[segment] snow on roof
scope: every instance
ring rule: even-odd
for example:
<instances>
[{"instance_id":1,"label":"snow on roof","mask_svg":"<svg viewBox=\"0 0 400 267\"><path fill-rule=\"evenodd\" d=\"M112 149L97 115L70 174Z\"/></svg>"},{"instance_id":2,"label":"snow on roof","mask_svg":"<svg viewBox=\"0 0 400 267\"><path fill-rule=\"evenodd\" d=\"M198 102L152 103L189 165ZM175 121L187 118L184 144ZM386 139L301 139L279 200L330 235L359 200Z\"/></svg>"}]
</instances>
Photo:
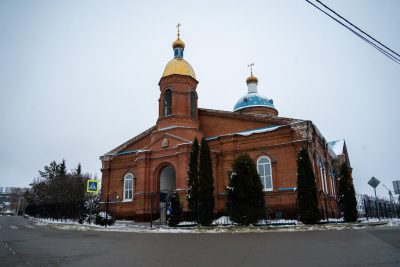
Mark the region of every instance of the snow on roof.
<instances>
[{"instance_id":1,"label":"snow on roof","mask_svg":"<svg viewBox=\"0 0 400 267\"><path fill-rule=\"evenodd\" d=\"M330 147L336 156L342 155L344 152L344 139L343 139L341 140L340 140L328 142L329 147Z\"/></svg>"},{"instance_id":2,"label":"snow on roof","mask_svg":"<svg viewBox=\"0 0 400 267\"><path fill-rule=\"evenodd\" d=\"M211 140L215 139L219 137L236 135L247 136L251 136L249 135L255 134L269 132L273 131L281 127L285 126L287 125L281 125L277 126L273 125L275 126L270 126L262 128L260 128L249 130L239 132L217 136L207 138L206 140Z\"/></svg>"}]
</instances>

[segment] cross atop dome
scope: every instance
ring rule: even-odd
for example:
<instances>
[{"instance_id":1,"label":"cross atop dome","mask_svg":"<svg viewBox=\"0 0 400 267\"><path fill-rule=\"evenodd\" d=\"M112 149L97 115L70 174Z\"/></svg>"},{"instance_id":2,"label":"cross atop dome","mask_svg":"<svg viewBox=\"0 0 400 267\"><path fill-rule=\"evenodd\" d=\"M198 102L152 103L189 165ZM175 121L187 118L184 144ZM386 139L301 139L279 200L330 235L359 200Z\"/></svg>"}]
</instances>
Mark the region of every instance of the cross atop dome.
<instances>
[{"instance_id":1,"label":"cross atop dome","mask_svg":"<svg viewBox=\"0 0 400 267\"><path fill-rule=\"evenodd\" d=\"M250 68L251 74L246 80L247 85L248 84L253 83L258 84L258 80L257 77L253 76L253 74L252 70L254 65L256 64L252 63L248 64L250 65L246 65Z\"/></svg>"},{"instance_id":2,"label":"cross atop dome","mask_svg":"<svg viewBox=\"0 0 400 267\"><path fill-rule=\"evenodd\" d=\"M174 56L175 58L180 57L178 58L183 58L183 51L185 47L185 43L180 39L180 29L181 25L179 22L176 27L177 27L177 38L173 43L172 45L174 50Z\"/></svg>"},{"instance_id":3,"label":"cross atop dome","mask_svg":"<svg viewBox=\"0 0 400 267\"><path fill-rule=\"evenodd\" d=\"M180 34L180 29L179 28L181 25L179 22L176 27L177 27L177 36L179 40Z\"/></svg>"},{"instance_id":4,"label":"cross atop dome","mask_svg":"<svg viewBox=\"0 0 400 267\"><path fill-rule=\"evenodd\" d=\"M253 65L254 67L254 63L250 63L249 65L246 65L250 68L251 72L251 77L253 75L252 70Z\"/></svg>"}]
</instances>

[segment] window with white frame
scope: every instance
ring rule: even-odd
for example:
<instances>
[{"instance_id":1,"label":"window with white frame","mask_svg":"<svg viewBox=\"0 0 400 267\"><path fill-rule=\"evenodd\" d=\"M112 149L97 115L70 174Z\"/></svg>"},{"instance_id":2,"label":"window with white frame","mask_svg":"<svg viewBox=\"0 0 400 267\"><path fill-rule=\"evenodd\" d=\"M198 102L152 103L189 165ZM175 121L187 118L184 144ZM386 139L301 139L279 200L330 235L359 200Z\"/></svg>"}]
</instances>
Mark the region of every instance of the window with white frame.
<instances>
[{"instance_id":1,"label":"window with white frame","mask_svg":"<svg viewBox=\"0 0 400 267\"><path fill-rule=\"evenodd\" d=\"M319 162L320 168L320 174L322 185L322 189L324 193L327 193L328 192L327 187L326 173L325 164L322 159L322 157Z\"/></svg>"},{"instance_id":2,"label":"window with white frame","mask_svg":"<svg viewBox=\"0 0 400 267\"><path fill-rule=\"evenodd\" d=\"M125 175L124 180L124 188L123 201L131 201L133 197L133 175L129 173Z\"/></svg>"},{"instance_id":3,"label":"window with white frame","mask_svg":"<svg viewBox=\"0 0 400 267\"><path fill-rule=\"evenodd\" d=\"M263 185L263 190L266 191L271 191L273 190L272 177L272 173L271 162L269 158L264 156L262 157L260 157L257 162L257 170L260 177L261 181Z\"/></svg>"},{"instance_id":4,"label":"window with white frame","mask_svg":"<svg viewBox=\"0 0 400 267\"><path fill-rule=\"evenodd\" d=\"M332 190L331 191L332 195L336 195L336 190L335 185L336 187L335 179L335 175L333 170L331 166L330 179L331 177L331 186Z\"/></svg>"}]
</instances>

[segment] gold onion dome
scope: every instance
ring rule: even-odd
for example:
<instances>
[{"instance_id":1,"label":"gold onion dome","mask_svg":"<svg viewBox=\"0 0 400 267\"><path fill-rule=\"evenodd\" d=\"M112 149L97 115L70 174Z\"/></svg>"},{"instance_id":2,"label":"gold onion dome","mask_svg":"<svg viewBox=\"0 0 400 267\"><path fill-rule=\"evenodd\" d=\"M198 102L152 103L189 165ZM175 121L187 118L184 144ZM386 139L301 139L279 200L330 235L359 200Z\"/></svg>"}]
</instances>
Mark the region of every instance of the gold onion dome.
<instances>
[{"instance_id":1,"label":"gold onion dome","mask_svg":"<svg viewBox=\"0 0 400 267\"><path fill-rule=\"evenodd\" d=\"M183 57L183 55L185 44L180 38L180 34L179 27L182 26L178 23L177 27L178 29L177 38L172 44L174 52L174 58L168 62L164 70L162 77L164 77L175 74L189 76L196 80L196 76L194 71L192 67Z\"/></svg>"},{"instance_id":2,"label":"gold onion dome","mask_svg":"<svg viewBox=\"0 0 400 267\"><path fill-rule=\"evenodd\" d=\"M168 62L164 70L162 77L164 77L175 74L192 76L191 77L195 79L196 79L196 76L194 71L192 67L187 61L182 58L174 58Z\"/></svg>"},{"instance_id":3,"label":"gold onion dome","mask_svg":"<svg viewBox=\"0 0 400 267\"><path fill-rule=\"evenodd\" d=\"M249 76L246 80L247 85L249 83L258 83L258 78L254 76L253 75L252 73L251 76Z\"/></svg>"},{"instance_id":4,"label":"gold onion dome","mask_svg":"<svg viewBox=\"0 0 400 267\"><path fill-rule=\"evenodd\" d=\"M173 43L172 45L173 49L178 48L178 47L184 49L185 47L185 43L178 37Z\"/></svg>"}]
</instances>

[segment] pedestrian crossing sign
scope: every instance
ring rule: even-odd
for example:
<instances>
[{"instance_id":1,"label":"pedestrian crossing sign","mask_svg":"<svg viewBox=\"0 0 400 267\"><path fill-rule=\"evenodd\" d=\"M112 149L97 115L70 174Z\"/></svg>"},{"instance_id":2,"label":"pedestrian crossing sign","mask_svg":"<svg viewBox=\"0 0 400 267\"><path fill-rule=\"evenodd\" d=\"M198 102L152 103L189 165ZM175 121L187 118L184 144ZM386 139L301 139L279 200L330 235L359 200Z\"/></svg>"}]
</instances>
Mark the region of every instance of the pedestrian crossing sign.
<instances>
[{"instance_id":1,"label":"pedestrian crossing sign","mask_svg":"<svg viewBox=\"0 0 400 267\"><path fill-rule=\"evenodd\" d=\"M92 193L97 193L99 189L98 186L98 181L96 180L88 180L87 183L87 192Z\"/></svg>"}]
</instances>

